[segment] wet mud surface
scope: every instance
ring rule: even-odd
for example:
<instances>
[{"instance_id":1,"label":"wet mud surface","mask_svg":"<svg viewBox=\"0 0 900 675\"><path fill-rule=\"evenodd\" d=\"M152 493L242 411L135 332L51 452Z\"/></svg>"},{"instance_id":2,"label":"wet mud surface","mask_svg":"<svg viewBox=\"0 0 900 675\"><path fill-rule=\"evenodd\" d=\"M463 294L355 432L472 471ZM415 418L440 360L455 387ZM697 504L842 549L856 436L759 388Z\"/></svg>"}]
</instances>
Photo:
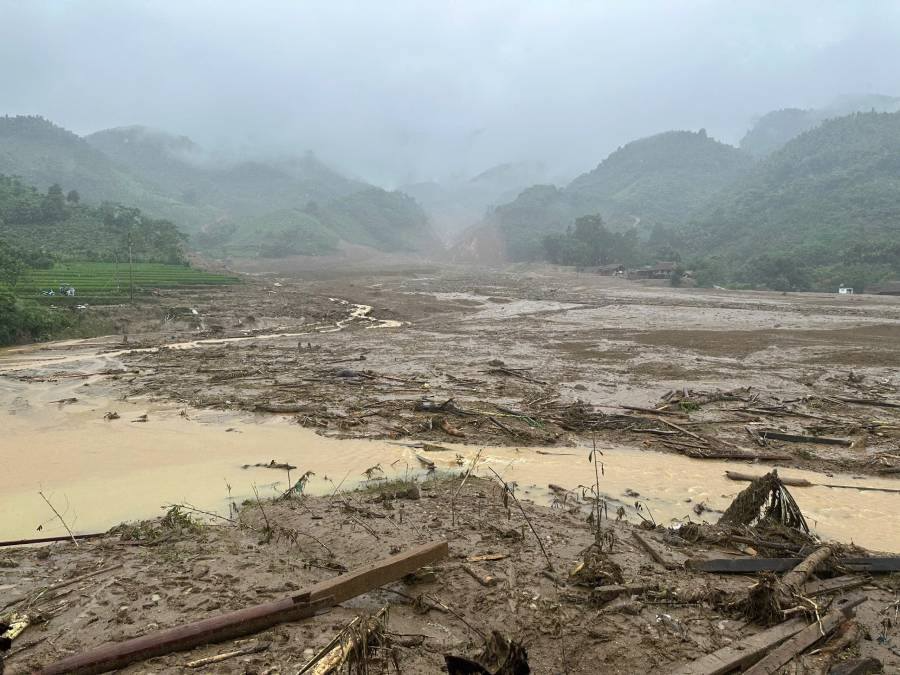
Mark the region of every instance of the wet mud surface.
<instances>
[{"instance_id":1,"label":"wet mud surface","mask_svg":"<svg viewBox=\"0 0 900 675\"><path fill-rule=\"evenodd\" d=\"M171 320L163 333L157 320L132 323L128 344L94 350L122 371L111 376L121 396L166 400L183 406L283 415L326 436L521 446L573 445L591 433L604 442L676 452L732 449L735 458L776 457L779 465L826 471L849 471L873 475L900 469L900 303L896 298L736 292L641 286L632 282L540 268L514 272L439 271L319 280L280 276L258 279L214 297L171 298L171 304L192 307L191 325ZM838 436L849 441L847 446L760 440L753 427L811 436ZM91 360L71 361L94 353L76 345L57 355L61 369L92 372ZM651 431L673 432L654 417L661 407L707 441L679 432L669 438ZM621 406L650 409L624 418ZM867 405L837 399L863 399L883 402ZM47 376L26 370L19 377Z\"/></svg>"},{"instance_id":2,"label":"wet mud surface","mask_svg":"<svg viewBox=\"0 0 900 675\"><path fill-rule=\"evenodd\" d=\"M636 544L631 531L649 517L664 526L714 522L743 485L724 478L726 469L758 475L777 465L785 477L805 478L815 486L791 489L813 530L822 537L877 550L900 550L896 513L900 480L900 307L899 299L677 290L543 268L496 272L424 268L405 272L260 276L211 296L165 296L152 306L122 311L123 335L0 351L0 453L6 468L0 476L3 539L66 532L36 493L41 489L79 532L147 518L176 503L218 515L130 524L101 539L36 548L0 549L0 599L33 610L45 621L25 631L7 667L21 673L82 648L285 596L305 585L417 543L445 537L452 555L428 574L358 598L315 619L286 625L249 639L267 644L266 651L210 666L210 672L294 672L355 615L391 604L387 633L404 673L438 673L445 653L473 654L492 627L526 643L534 672L670 672L675 666L759 630L716 598L746 591L756 578L693 573L680 566L687 557L772 555L726 539L715 544L657 528L646 535L678 569L660 567ZM593 541L585 495L595 479L587 454L594 445L602 452L600 490L608 509L603 547L627 583L645 582L657 590L602 602L572 576ZM881 577L863 588L870 599L858 612L865 636L852 650L898 668L895 580ZM127 672L188 672L186 661L236 648L229 642L130 667ZM489 469L512 481L555 566L552 574L521 513L505 503ZM282 492L309 470L304 497L254 507L257 492L265 499ZM387 481L419 482L420 499L383 498ZM40 589L115 564L122 566L48 595ZM451 507L461 472L479 457L479 468ZM804 673L849 654L803 656ZM701 601L679 602L675 588L705 589ZM267 516L285 528L279 536L263 536ZM484 587L462 565L497 579ZM294 474L256 465L289 462ZM423 611L422 594L445 607ZM483 553L506 557L466 562Z\"/></svg>"},{"instance_id":3,"label":"wet mud surface","mask_svg":"<svg viewBox=\"0 0 900 675\"><path fill-rule=\"evenodd\" d=\"M687 558L747 556L745 545L707 543L663 529L650 530L614 520L604 521L600 545L583 518L589 507L573 497L550 508L531 505L527 492L517 491L525 515L504 499L498 481L471 478L461 487L459 478L421 480L413 493L376 481L365 490L328 497L299 497L274 503L240 505L232 523L196 526L184 512L166 519L119 528L100 540L7 550L1 554L0 580L7 603L42 619L17 639L7 672L24 672L104 642L140 636L189 621L289 596L311 584L417 544L447 538L451 556L411 577L360 596L311 619L289 623L247 638L169 655L124 668L127 673L193 673L187 662L257 644L264 650L209 666L199 672L248 673L295 673L356 616L390 606L381 649L373 654L369 672L392 672L394 658L404 673L441 673L445 654L474 655L483 645L482 636L495 629L526 646L532 672L669 673L682 664L762 630L748 623L734 604L756 580L751 576L706 574L683 568ZM869 600L860 607L856 621L867 636L847 652L820 652L802 657L803 672L816 672L857 655L879 657L888 673L900 666L892 620L897 581L882 577L862 585ZM634 537L636 530L676 569L669 570L653 560ZM616 583L637 584L643 588L612 597L592 589ZM547 559L537 543L531 527L539 534ZM834 598L818 598L823 611ZM267 534L267 523L279 523Z\"/></svg>"}]
</instances>

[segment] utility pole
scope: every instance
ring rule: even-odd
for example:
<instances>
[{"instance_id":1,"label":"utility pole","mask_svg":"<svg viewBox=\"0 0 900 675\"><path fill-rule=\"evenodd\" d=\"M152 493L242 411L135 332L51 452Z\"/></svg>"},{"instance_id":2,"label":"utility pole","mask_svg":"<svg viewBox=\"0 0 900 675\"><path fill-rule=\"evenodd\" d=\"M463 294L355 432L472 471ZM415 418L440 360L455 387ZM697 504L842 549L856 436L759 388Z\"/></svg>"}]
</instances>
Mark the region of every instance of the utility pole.
<instances>
[{"instance_id":1,"label":"utility pole","mask_svg":"<svg viewBox=\"0 0 900 675\"><path fill-rule=\"evenodd\" d=\"M134 288L133 265L132 248L132 244L129 240L129 254L130 276L130 300L132 305L134 302Z\"/></svg>"}]
</instances>

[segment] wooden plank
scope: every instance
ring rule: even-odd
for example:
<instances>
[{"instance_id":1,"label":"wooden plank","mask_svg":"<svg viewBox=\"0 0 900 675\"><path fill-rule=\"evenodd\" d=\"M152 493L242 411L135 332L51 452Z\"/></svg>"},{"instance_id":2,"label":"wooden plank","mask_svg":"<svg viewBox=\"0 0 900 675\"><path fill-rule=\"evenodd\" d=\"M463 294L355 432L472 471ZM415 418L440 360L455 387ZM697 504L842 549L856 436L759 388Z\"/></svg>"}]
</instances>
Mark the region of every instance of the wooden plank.
<instances>
[{"instance_id":1,"label":"wooden plank","mask_svg":"<svg viewBox=\"0 0 900 675\"><path fill-rule=\"evenodd\" d=\"M805 620L798 617L751 636L733 645L729 645L669 672L675 675L721 675L746 665L755 661L772 648L805 628L807 624Z\"/></svg>"},{"instance_id":2,"label":"wooden plank","mask_svg":"<svg viewBox=\"0 0 900 675\"><path fill-rule=\"evenodd\" d=\"M704 560L692 559L686 561L685 566L695 570L714 573L732 573L785 572L791 570L804 559L795 558L729 558ZM847 558L836 560L835 564L852 571L875 573L900 572L900 557L873 557L869 558Z\"/></svg>"},{"instance_id":3,"label":"wooden plank","mask_svg":"<svg viewBox=\"0 0 900 675\"><path fill-rule=\"evenodd\" d=\"M873 675L883 672L883 665L877 658L871 657L866 657L843 662L833 666L829 672L829 675Z\"/></svg>"},{"instance_id":4,"label":"wooden plank","mask_svg":"<svg viewBox=\"0 0 900 675\"><path fill-rule=\"evenodd\" d=\"M772 439L790 442L819 444L830 445L837 445L847 447L852 446L852 441L849 439L815 436L796 434L792 434L770 429L761 429L756 431L760 436L766 439Z\"/></svg>"},{"instance_id":5,"label":"wooden plank","mask_svg":"<svg viewBox=\"0 0 900 675\"><path fill-rule=\"evenodd\" d=\"M813 597L829 593L857 588L864 585L870 581L869 577L854 575L845 575L829 579L811 582L805 584L800 593L805 597Z\"/></svg>"},{"instance_id":6,"label":"wooden plank","mask_svg":"<svg viewBox=\"0 0 900 675\"><path fill-rule=\"evenodd\" d=\"M396 581L426 565L431 564L448 556L449 551L447 541L441 541L418 546L409 550L359 568L347 573L319 583L309 588L308 592L312 601L328 596L333 596L335 605L391 582Z\"/></svg>"},{"instance_id":7,"label":"wooden plank","mask_svg":"<svg viewBox=\"0 0 900 675\"><path fill-rule=\"evenodd\" d=\"M747 670L745 675L773 675L794 658L815 643L835 630L840 623L853 614L854 608L868 599L864 596L859 596L852 598L847 598L841 606L828 612L819 622L813 622L786 642L767 655L755 665Z\"/></svg>"},{"instance_id":8,"label":"wooden plank","mask_svg":"<svg viewBox=\"0 0 900 675\"><path fill-rule=\"evenodd\" d=\"M679 566L672 562L668 561L651 545L649 541L642 536L637 530L632 530L632 535L651 557L656 562L668 570L673 570L678 568Z\"/></svg>"},{"instance_id":9,"label":"wooden plank","mask_svg":"<svg viewBox=\"0 0 900 675\"><path fill-rule=\"evenodd\" d=\"M178 651L255 633L278 624L309 617L321 610L401 578L427 564L435 562L447 556L448 546L446 540L419 546L407 551L370 564L343 575L319 583L295 595L271 602L216 616L121 642L111 642L90 650L61 660L38 671L43 675L61 675L65 673L89 674L106 672L136 662Z\"/></svg>"}]
</instances>

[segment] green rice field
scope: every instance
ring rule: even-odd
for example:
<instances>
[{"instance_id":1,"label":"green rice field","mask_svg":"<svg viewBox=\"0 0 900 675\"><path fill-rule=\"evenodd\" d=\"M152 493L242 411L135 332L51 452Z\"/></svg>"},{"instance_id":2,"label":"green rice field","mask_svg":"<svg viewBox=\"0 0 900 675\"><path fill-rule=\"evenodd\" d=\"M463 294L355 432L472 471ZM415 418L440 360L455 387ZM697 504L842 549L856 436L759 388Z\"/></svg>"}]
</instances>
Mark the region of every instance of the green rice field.
<instances>
[{"instance_id":1,"label":"green rice field","mask_svg":"<svg viewBox=\"0 0 900 675\"><path fill-rule=\"evenodd\" d=\"M28 270L20 277L16 286L16 294L22 297L51 302L110 304L129 300L130 292L130 272L128 263L70 262L55 264L53 268ZM155 290L218 286L239 283L239 279L234 276L208 272L187 266L149 263L135 263L133 269L134 297L150 295ZM75 297L60 295L60 286L71 286L75 288ZM41 292L52 289L56 295L48 296Z\"/></svg>"}]
</instances>

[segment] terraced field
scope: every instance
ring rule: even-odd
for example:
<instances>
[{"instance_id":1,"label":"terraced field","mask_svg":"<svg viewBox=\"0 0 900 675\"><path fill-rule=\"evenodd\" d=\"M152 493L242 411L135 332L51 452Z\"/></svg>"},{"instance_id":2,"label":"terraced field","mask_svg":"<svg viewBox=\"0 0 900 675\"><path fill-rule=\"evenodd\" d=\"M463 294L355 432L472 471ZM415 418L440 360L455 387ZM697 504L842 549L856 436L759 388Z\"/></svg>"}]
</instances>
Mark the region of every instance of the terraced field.
<instances>
[{"instance_id":1,"label":"terraced field","mask_svg":"<svg viewBox=\"0 0 900 675\"><path fill-rule=\"evenodd\" d=\"M53 268L30 270L22 275L16 287L17 296L55 302L110 304L124 301L129 298L132 280L131 272L127 264L88 262L57 263ZM212 273L186 266L149 263L135 263L133 269L134 296L151 294L155 289L187 288L225 285L239 283L239 278L229 275ZM67 297L61 294L60 287L75 287L75 297ZM54 292L53 296L44 294L50 290Z\"/></svg>"}]
</instances>

